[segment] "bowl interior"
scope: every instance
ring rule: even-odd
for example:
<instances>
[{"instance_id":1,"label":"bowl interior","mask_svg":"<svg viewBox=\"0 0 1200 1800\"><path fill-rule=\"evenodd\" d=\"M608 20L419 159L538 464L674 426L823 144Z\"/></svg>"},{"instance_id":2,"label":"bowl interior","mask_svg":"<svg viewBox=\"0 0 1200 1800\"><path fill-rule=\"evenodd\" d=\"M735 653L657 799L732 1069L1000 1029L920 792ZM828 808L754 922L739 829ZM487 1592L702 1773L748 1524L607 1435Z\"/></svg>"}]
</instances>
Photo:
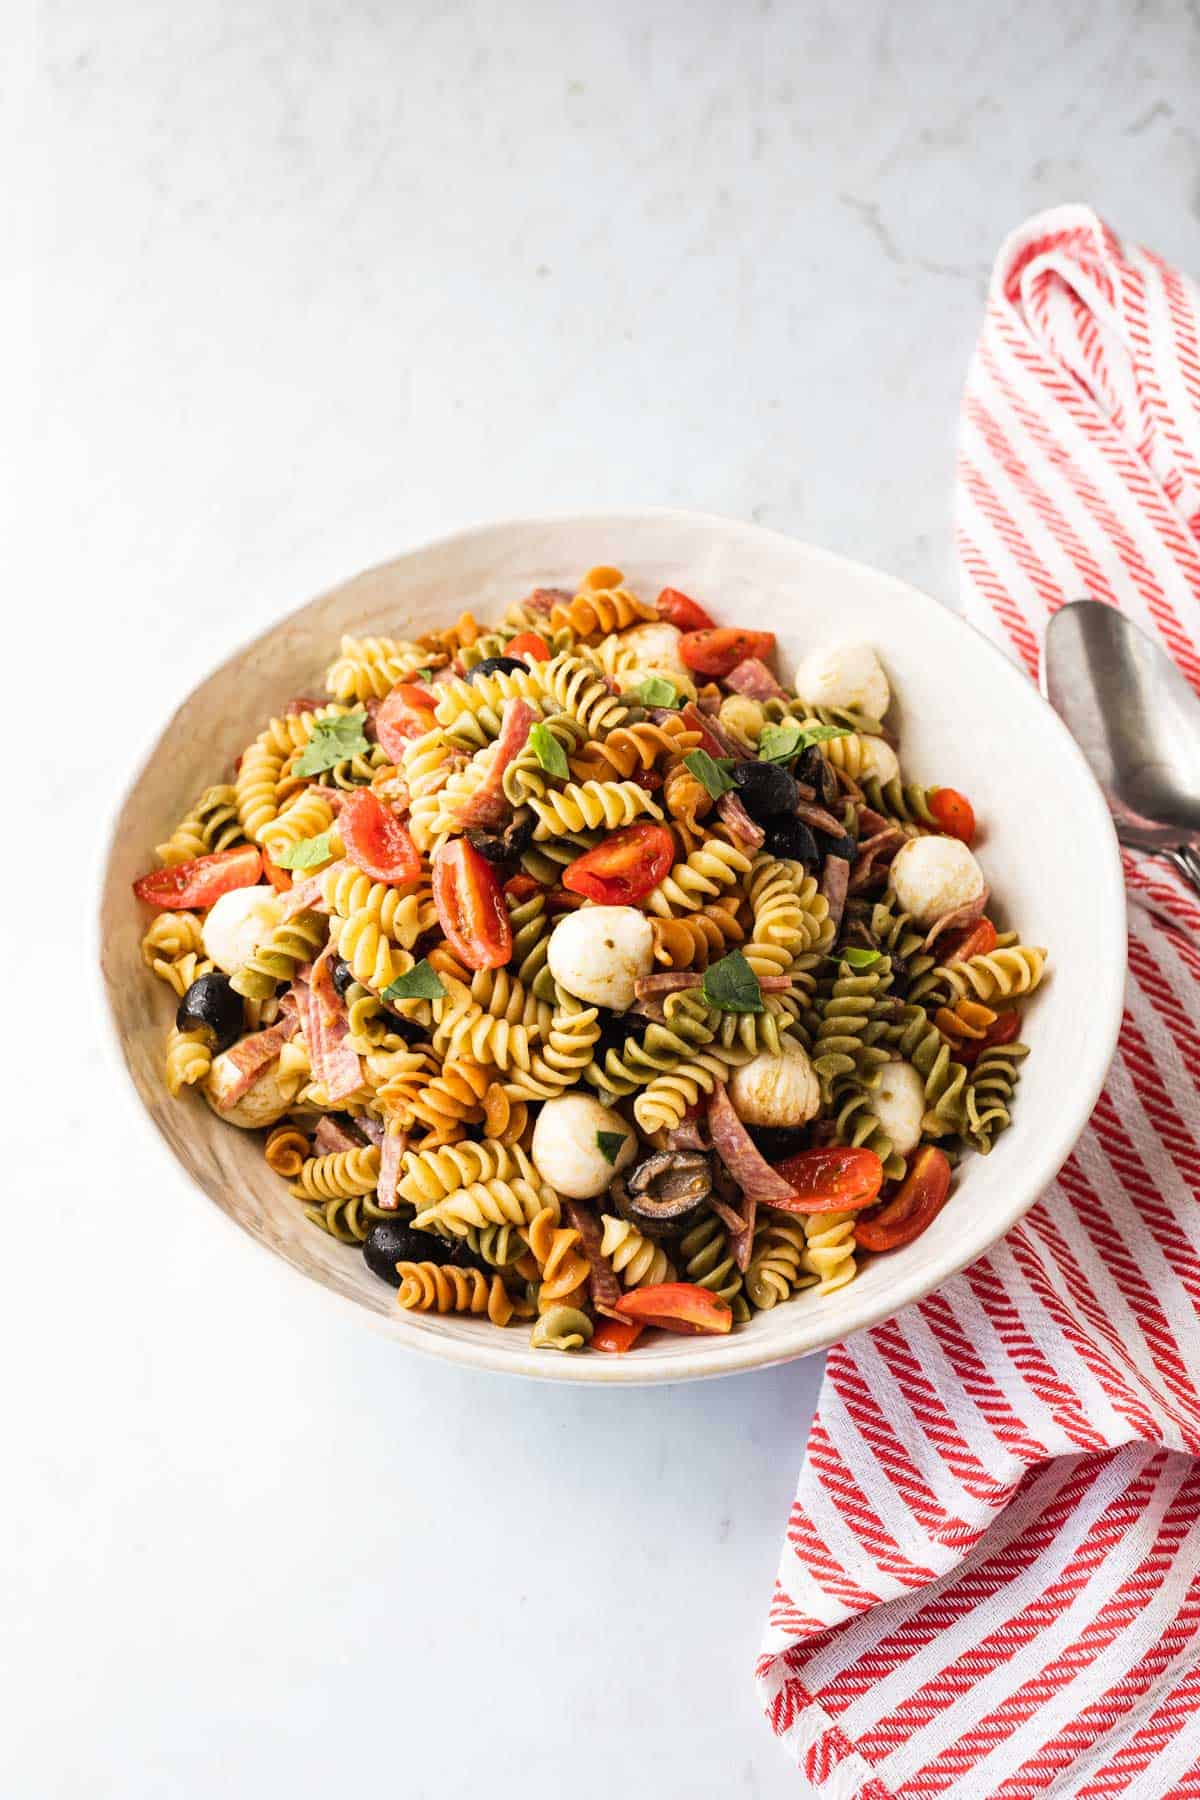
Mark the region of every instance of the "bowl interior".
<instances>
[{"instance_id":1,"label":"bowl interior","mask_svg":"<svg viewBox=\"0 0 1200 1800\"><path fill-rule=\"evenodd\" d=\"M691 514L636 513L493 525L441 541L359 576L304 607L229 659L195 690L154 743L118 811L104 880L100 920L101 965L116 1041L148 1114L188 1177L250 1238L408 1344L478 1366L554 1379L648 1382L724 1373L813 1352L893 1313L984 1253L1030 1205L1064 1160L1095 1101L1115 1043L1124 973L1124 900L1116 846L1101 797L1070 737L1033 687L980 635L920 593L884 575L755 527ZM785 672L814 643L860 639L875 644L891 677L905 773L969 793L981 824L979 849L998 921L1051 950L1053 974L1028 1008L1023 1035L1032 1047L1011 1125L988 1158L965 1159L951 1203L916 1244L864 1264L851 1286L821 1300L803 1294L722 1340L666 1338L625 1358L532 1352L520 1327L501 1332L467 1319L404 1316L358 1255L312 1226L262 1159L261 1140L220 1122L197 1094L171 1101L160 1076L172 997L143 968L138 947L147 922L129 887L192 798L211 782L226 778L236 755L293 693L312 691L343 632L414 633L448 621L468 606L485 620L533 585L571 585L596 562L616 562L635 591L651 595L669 583L697 596L718 619L774 629Z\"/></svg>"}]
</instances>

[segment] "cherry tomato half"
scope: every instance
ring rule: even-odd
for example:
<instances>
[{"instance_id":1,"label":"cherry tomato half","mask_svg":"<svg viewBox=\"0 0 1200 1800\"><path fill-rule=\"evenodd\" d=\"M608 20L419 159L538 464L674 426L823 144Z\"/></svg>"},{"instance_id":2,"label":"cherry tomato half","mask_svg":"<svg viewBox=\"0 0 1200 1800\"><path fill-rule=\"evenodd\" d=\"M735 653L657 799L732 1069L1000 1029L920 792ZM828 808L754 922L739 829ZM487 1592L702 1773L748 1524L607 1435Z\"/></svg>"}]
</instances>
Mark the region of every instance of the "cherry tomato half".
<instances>
[{"instance_id":1,"label":"cherry tomato half","mask_svg":"<svg viewBox=\"0 0 1200 1800\"><path fill-rule=\"evenodd\" d=\"M974 841L976 822L972 805L966 797L953 788L939 787L928 798L929 809L942 832L969 845Z\"/></svg>"},{"instance_id":2,"label":"cherry tomato half","mask_svg":"<svg viewBox=\"0 0 1200 1800\"><path fill-rule=\"evenodd\" d=\"M519 634L509 641L505 647L504 654L524 659L527 663L531 660L540 662L549 660L551 656L550 646L540 634L532 631L527 631Z\"/></svg>"},{"instance_id":3,"label":"cherry tomato half","mask_svg":"<svg viewBox=\"0 0 1200 1800\"><path fill-rule=\"evenodd\" d=\"M994 924L984 915L975 923L947 936L943 943L940 960L944 963L966 960L973 956L990 954L996 947L998 935Z\"/></svg>"},{"instance_id":4,"label":"cherry tomato half","mask_svg":"<svg viewBox=\"0 0 1200 1800\"><path fill-rule=\"evenodd\" d=\"M339 811L338 826L349 859L375 881L401 885L414 881L420 875L421 859L406 828L370 789L360 788L346 798Z\"/></svg>"},{"instance_id":5,"label":"cherry tomato half","mask_svg":"<svg viewBox=\"0 0 1200 1800\"><path fill-rule=\"evenodd\" d=\"M835 1210L854 1210L872 1204L879 1194L883 1181L883 1165L879 1155L868 1149L828 1147L799 1152L778 1164L778 1172L793 1189L794 1201L772 1201L782 1210L803 1213L816 1213Z\"/></svg>"},{"instance_id":6,"label":"cherry tomato half","mask_svg":"<svg viewBox=\"0 0 1200 1800\"><path fill-rule=\"evenodd\" d=\"M965 1041L951 1051L954 1059L967 1067L972 1067L985 1050L1013 1042L1018 1038L1022 1021L1020 1011L1014 1008L998 1014L981 1038Z\"/></svg>"},{"instance_id":7,"label":"cherry tomato half","mask_svg":"<svg viewBox=\"0 0 1200 1800\"><path fill-rule=\"evenodd\" d=\"M265 850L262 853L262 870L267 880L276 892L287 892L293 884L290 872L276 864Z\"/></svg>"},{"instance_id":8,"label":"cherry tomato half","mask_svg":"<svg viewBox=\"0 0 1200 1800\"><path fill-rule=\"evenodd\" d=\"M670 830L661 824L641 823L612 832L602 842L567 865L562 876L562 884L566 889L604 905L624 905L633 903L652 890L670 870L675 856L675 841Z\"/></svg>"},{"instance_id":9,"label":"cherry tomato half","mask_svg":"<svg viewBox=\"0 0 1200 1800\"><path fill-rule=\"evenodd\" d=\"M717 679L727 675L741 662L749 658L765 659L774 650L775 636L770 632L728 627L701 630L685 633L679 642L679 652L684 663L694 671Z\"/></svg>"},{"instance_id":10,"label":"cherry tomato half","mask_svg":"<svg viewBox=\"0 0 1200 1800\"><path fill-rule=\"evenodd\" d=\"M732 1310L725 1301L706 1288L691 1283L667 1283L629 1291L617 1302L615 1310L631 1319L684 1335L728 1332L732 1325Z\"/></svg>"},{"instance_id":11,"label":"cherry tomato half","mask_svg":"<svg viewBox=\"0 0 1200 1800\"><path fill-rule=\"evenodd\" d=\"M605 1318L599 1323L590 1342L590 1347L594 1350L622 1354L633 1348L644 1330L643 1324L632 1321L622 1321Z\"/></svg>"},{"instance_id":12,"label":"cherry tomato half","mask_svg":"<svg viewBox=\"0 0 1200 1800\"><path fill-rule=\"evenodd\" d=\"M453 951L467 966L475 970L503 966L512 954L512 931L498 872L466 839L458 838L443 844L434 856L432 874L433 897L441 927Z\"/></svg>"},{"instance_id":13,"label":"cherry tomato half","mask_svg":"<svg viewBox=\"0 0 1200 1800\"><path fill-rule=\"evenodd\" d=\"M436 723L434 712L436 698L422 684L405 682L393 687L378 708L375 719L376 737L392 762L398 763L401 759L407 742L433 729Z\"/></svg>"},{"instance_id":14,"label":"cherry tomato half","mask_svg":"<svg viewBox=\"0 0 1200 1800\"><path fill-rule=\"evenodd\" d=\"M659 615L683 632L690 632L715 629L715 620L696 601L679 590L667 587L660 592L656 603Z\"/></svg>"},{"instance_id":15,"label":"cherry tomato half","mask_svg":"<svg viewBox=\"0 0 1200 1800\"><path fill-rule=\"evenodd\" d=\"M897 1192L869 1218L861 1217L855 1222L855 1237L857 1244L871 1251L886 1251L912 1243L929 1226L945 1204L950 1191L951 1169L945 1153L934 1145L925 1145L918 1149Z\"/></svg>"},{"instance_id":16,"label":"cherry tomato half","mask_svg":"<svg viewBox=\"0 0 1200 1800\"><path fill-rule=\"evenodd\" d=\"M224 894L235 889L258 884L262 871L262 858L257 845L245 845L193 859L148 873L132 884L135 895L144 902L160 908L207 908Z\"/></svg>"},{"instance_id":17,"label":"cherry tomato half","mask_svg":"<svg viewBox=\"0 0 1200 1800\"><path fill-rule=\"evenodd\" d=\"M503 896L519 903L542 891L542 885L526 873L520 872L508 878L503 885Z\"/></svg>"}]
</instances>

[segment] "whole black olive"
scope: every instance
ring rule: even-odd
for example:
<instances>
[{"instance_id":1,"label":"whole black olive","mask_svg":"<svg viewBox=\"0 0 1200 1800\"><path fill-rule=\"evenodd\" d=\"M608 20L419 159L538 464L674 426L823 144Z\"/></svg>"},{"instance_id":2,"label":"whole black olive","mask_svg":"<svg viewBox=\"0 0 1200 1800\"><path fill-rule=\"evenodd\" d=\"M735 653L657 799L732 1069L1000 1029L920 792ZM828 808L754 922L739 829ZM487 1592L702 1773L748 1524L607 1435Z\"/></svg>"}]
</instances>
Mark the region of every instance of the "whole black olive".
<instances>
[{"instance_id":1,"label":"whole black olive","mask_svg":"<svg viewBox=\"0 0 1200 1800\"><path fill-rule=\"evenodd\" d=\"M815 834L818 849L822 857L832 855L852 862L857 852L857 845L854 838L847 833L835 838L831 833L818 832Z\"/></svg>"},{"instance_id":2,"label":"whole black olive","mask_svg":"<svg viewBox=\"0 0 1200 1800\"><path fill-rule=\"evenodd\" d=\"M331 965L331 979L335 990L339 995L344 996L354 980L353 972L349 964L343 959L335 956Z\"/></svg>"},{"instance_id":3,"label":"whole black olive","mask_svg":"<svg viewBox=\"0 0 1200 1800\"><path fill-rule=\"evenodd\" d=\"M373 1223L362 1246L363 1259L372 1272L397 1288L401 1282L395 1266L400 1261L418 1262L427 1261L443 1264L451 1260L454 1244L429 1233L415 1231L400 1220L386 1219Z\"/></svg>"},{"instance_id":4,"label":"whole black olive","mask_svg":"<svg viewBox=\"0 0 1200 1800\"><path fill-rule=\"evenodd\" d=\"M437 1259L450 1265L462 1268L475 1268L488 1275L493 1273L485 1259L475 1253L464 1239L451 1239L443 1243L439 1242L439 1255Z\"/></svg>"},{"instance_id":5,"label":"whole black olive","mask_svg":"<svg viewBox=\"0 0 1200 1800\"><path fill-rule=\"evenodd\" d=\"M244 1010L242 998L233 989L229 979L224 973L212 972L199 977L188 988L181 999L176 1016L176 1028L182 1032L204 1029L211 1035L212 1047L216 1054L227 1050L241 1034L244 1024Z\"/></svg>"},{"instance_id":6,"label":"whole black olive","mask_svg":"<svg viewBox=\"0 0 1200 1800\"><path fill-rule=\"evenodd\" d=\"M765 849L774 856L796 860L809 869L814 868L819 864L820 856L815 837L809 827L792 814L770 819L767 823Z\"/></svg>"},{"instance_id":7,"label":"whole black olive","mask_svg":"<svg viewBox=\"0 0 1200 1800\"><path fill-rule=\"evenodd\" d=\"M745 760L734 764L732 775L747 811L758 822L765 823L779 815L793 813L798 795L795 780L782 765L755 760Z\"/></svg>"},{"instance_id":8,"label":"whole black olive","mask_svg":"<svg viewBox=\"0 0 1200 1800\"><path fill-rule=\"evenodd\" d=\"M479 677L491 675L500 672L510 674L527 672L527 665L520 659L502 655L483 659L466 672L466 679L470 682Z\"/></svg>"},{"instance_id":9,"label":"whole black olive","mask_svg":"<svg viewBox=\"0 0 1200 1800\"><path fill-rule=\"evenodd\" d=\"M789 1127L747 1127L750 1137L762 1156L773 1166L808 1147L809 1135L807 1128L802 1126Z\"/></svg>"}]
</instances>

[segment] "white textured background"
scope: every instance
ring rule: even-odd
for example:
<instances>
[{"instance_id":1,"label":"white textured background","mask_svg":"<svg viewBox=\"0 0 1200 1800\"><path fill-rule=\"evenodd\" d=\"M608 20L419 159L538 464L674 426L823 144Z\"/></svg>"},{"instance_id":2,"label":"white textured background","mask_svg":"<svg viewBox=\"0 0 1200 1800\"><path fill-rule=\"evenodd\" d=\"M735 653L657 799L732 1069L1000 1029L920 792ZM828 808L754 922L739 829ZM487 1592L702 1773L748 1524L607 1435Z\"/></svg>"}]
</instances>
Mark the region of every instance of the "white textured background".
<instances>
[{"instance_id":1,"label":"white textured background","mask_svg":"<svg viewBox=\"0 0 1200 1800\"><path fill-rule=\"evenodd\" d=\"M9 672L5 921L4 1341L6 1472L0 1484L1 1791L18 1797L427 1795L794 1795L798 1786L756 1715L750 1675L817 1375L813 1364L687 1389L606 1395L504 1385L405 1356L298 1286L279 1285L160 1163L95 1044L86 934L103 816L139 744L209 662L303 597L407 545L473 520L557 508L674 502L753 518L870 560L952 599L950 483L957 396L992 256L1004 232L1034 208L1078 197L1175 260L1200 264L1200 6L1190 3L731 5L725 0L496 4L76 3L0 9L0 337L9 366L0 416L0 523Z\"/></svg>"}]
</instances>

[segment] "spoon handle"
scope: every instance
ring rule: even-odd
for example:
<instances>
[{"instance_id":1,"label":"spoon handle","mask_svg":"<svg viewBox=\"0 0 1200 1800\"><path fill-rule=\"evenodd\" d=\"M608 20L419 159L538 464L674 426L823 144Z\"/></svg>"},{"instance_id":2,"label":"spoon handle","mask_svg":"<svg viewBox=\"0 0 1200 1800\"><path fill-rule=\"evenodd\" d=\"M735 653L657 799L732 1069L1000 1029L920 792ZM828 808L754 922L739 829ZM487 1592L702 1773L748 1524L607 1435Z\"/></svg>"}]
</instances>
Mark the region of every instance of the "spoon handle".
<instances>
[{"instance_id":1,"label":"spoon handle","mask_svg":"<svg viewBox=\"0 0 1200 1800\"><path fill-rule=\"evenodd\" d=\"M1178 871L1199 895L1200 893L1200 853L1190 846L1183 846L1178 848L1165 849L1159 853L1173 864Z\"/></svg>"}]
</instances>

